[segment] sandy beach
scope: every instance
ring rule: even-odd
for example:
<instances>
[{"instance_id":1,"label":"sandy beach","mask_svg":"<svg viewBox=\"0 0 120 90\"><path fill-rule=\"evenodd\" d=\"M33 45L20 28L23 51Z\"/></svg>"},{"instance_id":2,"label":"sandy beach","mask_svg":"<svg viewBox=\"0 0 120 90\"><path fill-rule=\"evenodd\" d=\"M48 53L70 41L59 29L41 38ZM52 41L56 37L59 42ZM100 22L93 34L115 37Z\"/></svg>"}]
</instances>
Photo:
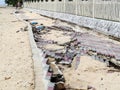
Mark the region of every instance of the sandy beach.
<instances>
[{"instance_id":1,"label":"sandy beach","mask_svg":"<svg viewBox=\"0 0 120 90\"><path fill-rule=\"evenodd\" d=\"M34 76L33 63L31 51L30 44L29 45L28 31L24 31L24 27L26 27L26 24L19 20L14 16L12 12L16 10L15 9L9 8L0 8L0 63L1 61L0 68L0 90L34 90ZM84 55L80 57L80 64L76 70L75 68L76 63L74 59L71 65L73 66L69 68L64 66L61 68L65 69L62 71L66 81L65 86L71 88L66 90L87 90L88 86L90 86L94 88L93 90L119 90L120 88L120 72L119 70L112 67L109 68L105 63L98 61L94 59L89 56ZM80 30L80 32L88 32L89 34L93 33L92 34L104 39L115 43L120 44L119 42L109 39L103 35L98 35L97 33L90 31L85 28L76 26L73 26L65 22L48 18L27 10L23 9L24 10L19 10L23 12L24 13L21 13L15 14L19 17L23 19L27 19L31 21L35 21L39 23L38 25L42 24L46 26L59 25L69 26L75 30ZM39 36L45 40L52 40L58 42L58 44L62 44L70 41L70 36L69 36L61 31L58 31L52 30L48 33ZM39 49L39 45L40 45L46 49L52 50L61 49L65 47L54 44L46 44L42 46L41 43L37 44ZM88 89L91 90L92 90L92 89Z\"/></svg>"},{"instance_id":2,"label":"sandy beach","mask_svg":"<svg viewBox=\"0 0 120 90\"><path fill-rule=\"evenodd\" d=\"M26 25L22 22L17 19L16 18L13 14L13 12L16 10L13 8L0 8L0 90L33 90L34 88L34 78L33 67L33 63L31 51L30 44L29 45L28 31L24 31L23 29Z\"/></svg>"}]
</instances>

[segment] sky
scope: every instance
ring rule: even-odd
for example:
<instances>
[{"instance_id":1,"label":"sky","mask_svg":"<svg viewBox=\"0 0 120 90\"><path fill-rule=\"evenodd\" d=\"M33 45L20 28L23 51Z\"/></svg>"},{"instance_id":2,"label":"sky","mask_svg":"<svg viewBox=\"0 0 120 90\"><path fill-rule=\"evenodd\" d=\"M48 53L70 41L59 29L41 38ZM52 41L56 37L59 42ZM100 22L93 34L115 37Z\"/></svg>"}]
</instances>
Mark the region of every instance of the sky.
<instances>
[{"instance_id":1,"label":"sky","mask_svg":"<svg viewBox=\"0 0 120 90\"><path fill-rule=\"evenodd\" d=\"M5 0L0 0L0 5L4 5L5 4Z\"/></svg>"}]
</instances>

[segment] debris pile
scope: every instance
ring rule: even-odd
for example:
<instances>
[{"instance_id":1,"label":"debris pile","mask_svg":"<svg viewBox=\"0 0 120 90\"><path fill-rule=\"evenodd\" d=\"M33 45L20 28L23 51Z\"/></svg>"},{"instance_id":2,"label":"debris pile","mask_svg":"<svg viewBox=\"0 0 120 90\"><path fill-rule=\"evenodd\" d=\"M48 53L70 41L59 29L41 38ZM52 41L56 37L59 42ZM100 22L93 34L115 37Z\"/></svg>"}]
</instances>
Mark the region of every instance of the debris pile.
<instances>
[{"instance_id":1,"label":"debris pile","mask_svg":"<svg viewBox=\"0 0 120 90\"><path fill-rule=\"evenodd\" d=\"M87 55L92 57L97 60L104 62L109 66L111 65L111 63L118 67L120 67L120 49L119 45L113 43L109 41L104 40L96 36L86 33L75 32L73 29L65 26L54 26L48 27L41 24L39 26L37 22L31 22L32 29L34 34L34 38L37 44L38 48L39 48L43 51L43 55L46 61L45 62L49 67L46 77L48 75L50 82L55 83L54 90L77 90L75 89L67 89L65 85L65 80L63 72L66 67L68 68L72 66L72 63L75 58L75 69L77 69L80 62L80 57L84 55ZM90 89L94 90L96 89L90 86L85 90L90 90Z\"/></svg>"}]
</instances>

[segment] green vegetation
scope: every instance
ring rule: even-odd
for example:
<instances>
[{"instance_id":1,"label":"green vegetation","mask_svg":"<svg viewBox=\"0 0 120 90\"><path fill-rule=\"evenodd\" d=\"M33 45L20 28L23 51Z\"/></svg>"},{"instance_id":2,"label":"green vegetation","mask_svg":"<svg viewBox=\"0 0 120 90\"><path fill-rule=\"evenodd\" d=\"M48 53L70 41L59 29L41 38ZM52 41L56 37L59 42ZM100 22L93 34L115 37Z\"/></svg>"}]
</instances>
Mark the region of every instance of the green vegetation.
<instances>
[{"instance_id":1,"label":"green vegetation","mask_svg":"<svg viewBox=\"0 0 120 90\"><path fill-rule=\"evenodd\" d=\"M14 7L17 3L18 2L22 2L22 0L5 0L5 2L9 5L13 5Z\"/></svg>"}]
</instances>

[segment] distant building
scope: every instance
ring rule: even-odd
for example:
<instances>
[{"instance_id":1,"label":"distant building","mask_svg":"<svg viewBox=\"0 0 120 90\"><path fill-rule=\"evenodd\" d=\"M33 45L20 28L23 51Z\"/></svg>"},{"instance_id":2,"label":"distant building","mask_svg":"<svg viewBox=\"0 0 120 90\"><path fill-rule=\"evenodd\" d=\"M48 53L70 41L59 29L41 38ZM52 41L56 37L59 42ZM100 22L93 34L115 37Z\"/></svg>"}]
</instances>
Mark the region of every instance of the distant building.
<instances>
[{"instance_id":1,"label":"distant building","mask_svg":"<svg viewBox=\"0 0 120 90\"><path fill-rule=\"evenodd\" d=\"M6 6L5 0L0 0L0 7L2 7Z\"/></svg>"}]
</instances>

